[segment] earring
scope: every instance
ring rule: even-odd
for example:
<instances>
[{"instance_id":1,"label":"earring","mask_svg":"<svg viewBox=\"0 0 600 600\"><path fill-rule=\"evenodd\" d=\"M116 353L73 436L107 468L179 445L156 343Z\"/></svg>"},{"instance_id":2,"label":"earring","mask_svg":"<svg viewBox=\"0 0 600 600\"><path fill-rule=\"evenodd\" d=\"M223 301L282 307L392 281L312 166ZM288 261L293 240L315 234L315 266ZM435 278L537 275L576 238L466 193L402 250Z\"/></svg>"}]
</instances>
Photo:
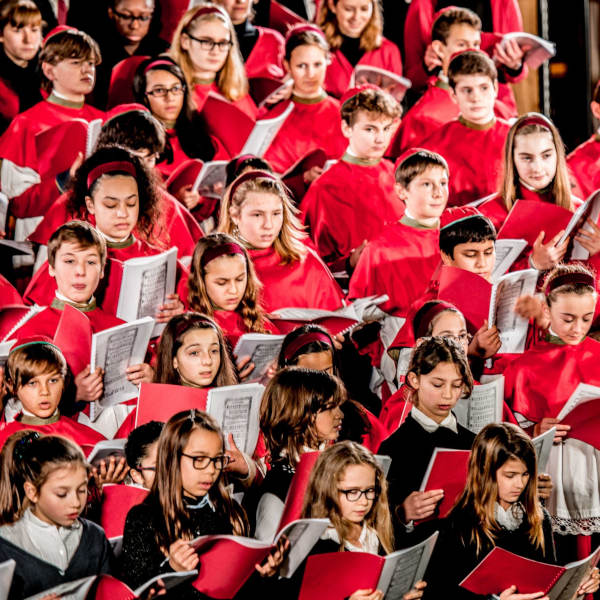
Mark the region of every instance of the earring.
<instances>
[{"instance_id":1,"label":"earring","mask_svg":"<svg viewBox=\"0 0 600 600\"><path fill-rule=\"evenodd\" d=\"M239 238L239 229L237 225L234 225L231 235L236 238Z\"/></svg>"}]
</instances>

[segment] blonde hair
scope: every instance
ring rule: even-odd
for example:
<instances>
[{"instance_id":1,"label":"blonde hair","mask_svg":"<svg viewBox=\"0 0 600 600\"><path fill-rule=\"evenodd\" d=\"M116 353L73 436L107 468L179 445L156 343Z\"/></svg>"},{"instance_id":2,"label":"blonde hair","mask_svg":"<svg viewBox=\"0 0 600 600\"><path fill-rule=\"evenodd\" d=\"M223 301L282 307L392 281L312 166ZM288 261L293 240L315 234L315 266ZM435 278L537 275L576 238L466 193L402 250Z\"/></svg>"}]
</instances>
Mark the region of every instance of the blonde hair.
<instances>
[{"instance_id":1,"label":"blonde hair","mask_svg":"<svg viewBox=\"0 0 600 600\"><path fill-rule=\"evenodd\" d=\"M348 538L351 524L340 515L338 486L348 466L359 465L370 466L375 472L375 485L377 495L369 512L364 519L366 525L375 531L385 552L389 553L394 550L393 531L388 503L386 478L374 455L358 443L350 441L342 441L327 448L320 455L312 471L304 502L302 518L329 518L340 539L340 551L344 550L344 543Z\"/></svg>"},{"instance_id":2,"label":"blonde hair","mask_svg":"<svg viewBox=\"0 0 600 600\"><path fill-rule=\"evenodd\" d=\"M509 212L517 199L517 188L519 181L519 176L514 164L514 156L515 138L538 133L550 134L556 151L557 157L556 173L552 185L552 196L556 205L573 211L573 206L571 194L571 189L566 162L564 145L558 130L550 120L536 113L528 113L523 115L513 124L508 133L505 144L504 161L504 175L501 192L505 207ZM543 119L548 124L534 123L522 125L523 122L530 119Z\"/></svg>"},{"instance_id":3,"label":"blonde hair","mask_svg":"<svg viewBox=\"0 0 600 600\"><path fill-rule=\"evenodd\" d=\"M248 194L252 192L268 194L273 194L279 197L282 203L283 215L283 222L281 230L274 243L274 249L281 258L281 264L285 265L303 259L306 255L307 251L303 241L307 237L298 218L298 211L293 204L281 180L266 172L264 177L260 177L261 171L245 172L241 177L246 177L251 173L256 173L256 176L236 185L237 179L233 182L226 192L222 202L220 214L219 231L233 235L237 227L233 221L231 213L239 214Z\"/></svg>"},{"instance_id":4,"label":"blonde hair","mask_svg":"<svg viewBox=\"0 0 600 600\"><path fill-rule=\"evenodd\" d=\"M229 50L225 64L216 76L216 82L220 92L230 101L236 101L247 95L249 88L244 65L234 27L226 11L217 5L206 2L188 10L181 19L173 36L170 55L181 68L189 89L193 89L194 81L194 68L188 52L181 47L181 39L183 35L189 36L189 32L202 22L219 21L228 29L232 44ZM196 16L201 8L214 7L217 11Z\"/></svg>"},{"instance_id":5,"label":"blonde hair","mask_svg":"<svg viewBox=\"0 0 600 600\"><path fill-rule=\"evenodd\" d=\"M373 12L369 21L360 35L360 48L365 51L371 51L380 47L383 40L383 22L382 11L378 0L371 0L373 8ZM322 0L316 19L316 23L321 27L329 44L331 49L335 50L341 47L343 39L338 23L336 14L331 10L328 0ZM335 5L339 4L339 0L330 0Z\"/></svg>"}]
</instances>

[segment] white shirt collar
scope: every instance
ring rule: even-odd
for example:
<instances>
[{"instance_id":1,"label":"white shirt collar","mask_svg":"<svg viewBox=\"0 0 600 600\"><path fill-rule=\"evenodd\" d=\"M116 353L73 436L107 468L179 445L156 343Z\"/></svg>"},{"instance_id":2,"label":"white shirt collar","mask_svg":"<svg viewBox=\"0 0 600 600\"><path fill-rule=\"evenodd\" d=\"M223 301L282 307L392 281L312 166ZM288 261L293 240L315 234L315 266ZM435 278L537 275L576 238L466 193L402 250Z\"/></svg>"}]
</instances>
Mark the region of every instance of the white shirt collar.
<instances>
[{"instance_id":1,"label":"white shirt collar","mask_svg":"<svg viewBox=\"0 0 600 600\"><path fill-rule=\"evenodd\" d=\"M131 234L126 235L124 238L120 239L116 239L109 236L99 230L98 229L99 232L106 241L114 243L120 243L124 242L129 238Z\"/></svg>"},{"instance_id":2,"label":"white shirt collar","mask_svg":"<svg viewBox=\"0 0 600 600\"><path fill-rule=\"evenodd\" d=\"M413 405L411 411L411 416L429 433L435 432L438 428L443 427L447 428L456 433L458 433L456 418L452 412L439 424L436 422Z\"/></svg>"},{"instance_id":3,"label":"white shirt collar","mask_svg":"<svg viewBox=\"0 0 600 600\"><path fill-rule=\"evenodd\" d=\"M356 546L345 540L344 546L346 550L356 552L367 552L373 554L378 554L379 548L379 540L376 532L365 524L364 523L359 539L361 547ZM327 540L331 540L339 544L341 543L338 533L334 527L328 527L320 539Z\"/></svg>"}]
</instances>

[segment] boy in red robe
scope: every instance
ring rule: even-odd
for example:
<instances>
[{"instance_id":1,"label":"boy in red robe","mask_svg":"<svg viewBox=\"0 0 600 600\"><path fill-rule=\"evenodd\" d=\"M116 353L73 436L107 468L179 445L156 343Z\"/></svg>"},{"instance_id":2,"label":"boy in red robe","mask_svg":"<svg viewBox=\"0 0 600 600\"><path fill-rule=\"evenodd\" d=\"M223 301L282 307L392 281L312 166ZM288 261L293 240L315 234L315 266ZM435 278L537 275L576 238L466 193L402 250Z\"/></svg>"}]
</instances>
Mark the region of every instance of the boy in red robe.
<instances>
[{"instance_id":1,"label":"boy in red robe","mask_svg":"<svg viewBox=\"0 0 600 600\"><path fill-rule=\"evenodd\" d=\"M496 192L502 175L504 144L510 127L508 123L494 116L494 107L498 86L496 67L490 58L481 51L468 50L457 55L451 60L448 70L449 81L460 110L460 116L441 127L423 142L423 147L440 154L447 160L452 178L450 186L449 206L461 206Z\"/></svg>"},{"instance_id":2,"label":"boy in red robe","mask_svg":"<svg viewBox=\"0 0 600 600\"><path fill-rule=\"evenodd\" d=\"M305 224L309 226L312 239L321 257L336 270L344 267L352 252L367 240L378 235L386 222L396 222L402 215L405 209L394 192L395 184L392 163L383 158L398 123L401 110L397 102L388 94L371 85L349 91L343 100L341 109L343 134L349 141L348 148L340 160L312 183L300 206ZM349 262L356 264L358 256Z\"/></svg>"},{"instance_id":3,"label":"boy in red robe","mask_svg":"<svg viewBox=\"0 0 600 600\"><path fill-rule=\"evenodd\" d=\"M104 117L104 113L95 108L85 104L85 96L93 90L95 79L95 69L101 58L97 43L85 33L69 27L58 27L45 38L40 56L43 88L50 93L47 99L18 115L0 139L0 157L2 161L2 172L0 178L2 190L9 198L11 211L16 217L24 218L40 216L60 194L56 182L51 178L41 181L39 164L43 157L39 155L36 143L36 135L56 125L76 118L88 121Z\"/></svg>"}]
</instances>

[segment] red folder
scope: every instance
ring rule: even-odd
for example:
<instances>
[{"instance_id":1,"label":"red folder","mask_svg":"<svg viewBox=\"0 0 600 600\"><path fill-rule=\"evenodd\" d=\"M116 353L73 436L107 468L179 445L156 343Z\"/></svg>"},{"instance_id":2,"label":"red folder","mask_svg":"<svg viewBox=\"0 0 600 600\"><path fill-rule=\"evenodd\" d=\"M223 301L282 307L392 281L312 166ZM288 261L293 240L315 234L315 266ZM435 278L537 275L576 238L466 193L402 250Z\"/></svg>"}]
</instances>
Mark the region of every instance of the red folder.
<instances>
[{"instance_id":1,"label":"red folder","mask_svg":"<svg viewBox=\"0 0 600 600\"><path fill-rule=\"evenodd\" d=\"M283 513L277 531L281 531L285 526L301 517L304 499L309 482L312 470L321 452L316 451L314 452L307 452L302 455L296 469L286 497Z\"/></svg>"},{"instance_id":2,"label":"red folder","mask_svg":"<svg viewBox=\"0 0 600 600\"><path fill-rule=\"evenodd\" d=\"M201 172L204 162L198 159L191 159L181 163L170 175L166 182L166 186L169 192L174 195L177 192L184 186L190 186L194 184L198 175Z\"/></svg>"},{"instance_id":3,"label":"red folder","mask_svg":"<svg viewBox=\"0 0 600 600\"><path fill-rule=\"evenodd\" d=\"M92 327L89 319L84 312L78 310L70 305L66 304L62 312L54 337L54 342L61 350L74 376L78 374L90 363L92 335L93 335Z\"/></svg>"},{"instance_id":4,"label":"red folder","mask_svg":"<svg viewBox=\"0 0 600 600\"><path fill-rule=\"evenodd\" d=\"M126 517L131 507L142 503L148 494L148 490L134 486L122 484L114 485L104 485L102 491L103 495L101 509L101 521L100 523L104 530L107 538L112 538L122 536L123 534Z\"/></svg>"},{"instance_id":5,"label":"red folder","mask_svg":"<svg viewBox=\"0 0 600 600\"><path fill-rule=\"evenodd\" d=\"M101 575L98 579L95 591L94 600L135 600L137 597L133 591L123 582L109 575ZM92 600L92 598L89 594L87 599Z\"/></svg>"},{"instance_id":6,"label":"red folder","mask_svg":"<svg viewBox=\"0 0 600 600\"><path fill-rule=\"evenodd\" d=\"M98 288L95 294L98 304L105 311L113 315L117 314L118 305L124 266L124 262L114 258L108 258L105 267L105 275L101 280Z\"/></svg>"},{"instance_id":7,"label":"red folder","mask_svg":"<svg viewBox=\"0 0 600 600\"><path fill-rule=\"evenodd\" d=\"M205 411L209 388L202 389L178 385L151 383L141 383L137 406L135 428L153 420L157 421L166 422L175 414L181 411L195 409Z\"/></svg>"},{"instance_id":8,"label":"red folder","mask_svg":"<svg viewBox=\"0 0 600 600\"><path fill-rule=\"evenodd\" d=\"M280 88L284 84L283 80L273 77L267 77L264 76L260 77L254 77L249 80L250 94L257 106L261 105L272 94Z\"/></svg>"},{"instance_id":9,"label":"red folder","mask_svg":"<svg viewBox=\"0 0 600 600\"><path fill-rule=\"evenodd\" d=\"M4 338L31 309L31 306L27 306L20 304L11 304L0 307L0 340Z\"/></svg>"},{"instance_id":10,"label":"red folder","mask_svg":"<svg viewBox=\"0 0 600 600\"><path fill-rule=\"evenodd\" d=\"M291 26L301 23L305 23L308 22L294 12L274 0L271 0L270 7L269 22L269 26L274 29L285 35Z\"/></svg>"},{"instance_id":11,"label":"red folder","mask_svg":"<svg viewBox=\"0 0 600 600\"><path fill-rule=\"evenodd\" d=\"M52 177L69 170L80 151L85 154L89 123L83 119L75 118L46 129L35 136L35 141L38 160L37 169L42 179Z\"/></svg>"},{"instance_id":12,"label":"red folder","mask_svg":"<svg viewBox=\"0 0 600 600\"><path fill-rule=\"evenodd\" d=\"M463 491L467 481L468 465L470 454L470 450L463 450L436 448L432 456L431 461L421 487L421 491L444 489L444 496L438 505L436 513L432 518L442 518L446 517L458 497Z\"/></svg>"},{"instance_id":13,"label":"red folder","mask_svg":"<svg viewBox=\"0 0 600 600\"><path fill-rule=\"evenodd\" d=\"M580 440L600 450L600 398L584 402L578 405L565 416L561 424L571 425L571 429L568 433L568 437Z\"/></svg>"},{"instance_id":14,"label":"red folder","mask_svg":"<svg viewBox=\"0 0 600 600\"><path fill-rule=\"evenodd\" d=\"M110 109L120 104L131 103L135 102L132 85L136 70L143 61L147 60L150 56L143 55L127 57L118 63L112 68L108 94L107 107Z\"/></svg>"},{"instance_id":15,"label":"red folder","mask_svg":"<svg viewBox=\"0 0 600 600\"><path fill-rule=\"evenodd\" d=\"M270 319L275 325L280 334L286 334L308 323L319 325L327 330L330 335L334 336L340 333L344 333L360 323L356 320L348 317L336 316L321 317L314 319L282 319L271 315Z\"/></svg>"}]
</instances>

